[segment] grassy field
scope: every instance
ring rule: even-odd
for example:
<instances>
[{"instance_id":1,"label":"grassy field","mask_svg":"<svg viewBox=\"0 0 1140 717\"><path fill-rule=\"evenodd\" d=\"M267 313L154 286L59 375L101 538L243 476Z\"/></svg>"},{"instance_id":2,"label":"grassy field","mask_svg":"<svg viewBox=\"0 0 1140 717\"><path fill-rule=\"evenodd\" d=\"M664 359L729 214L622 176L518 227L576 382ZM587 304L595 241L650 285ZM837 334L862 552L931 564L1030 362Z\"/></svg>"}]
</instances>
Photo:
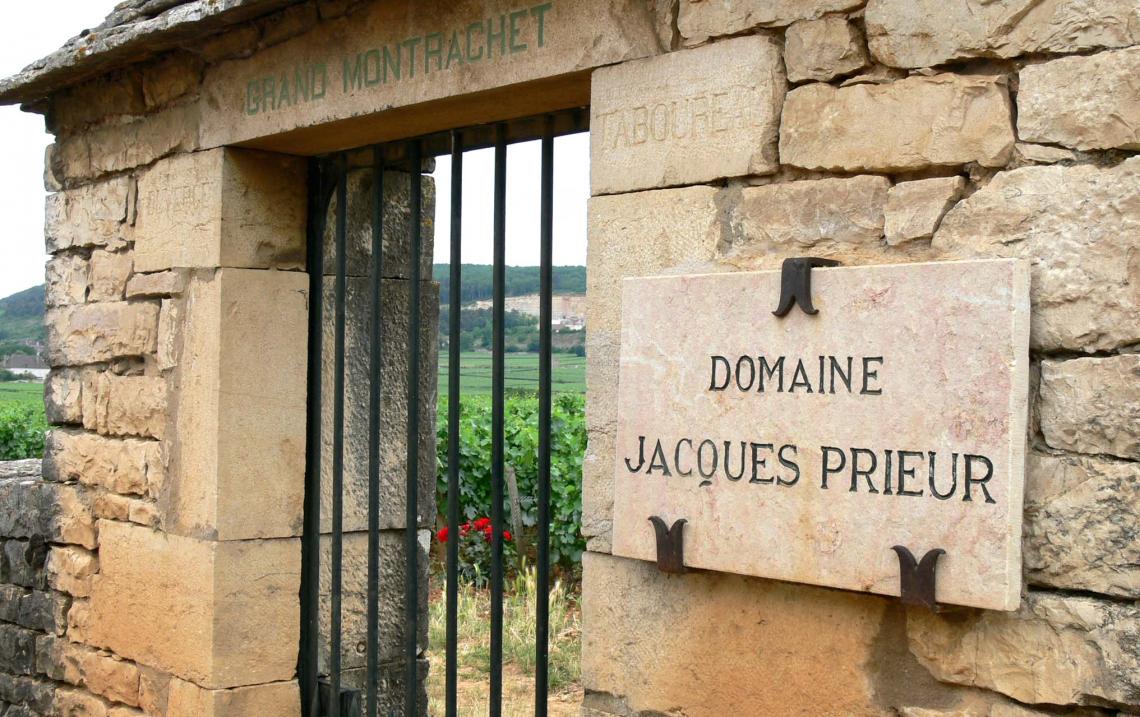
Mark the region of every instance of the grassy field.
<instances>
[{"instance_id":1,"label":"grassy field","mask_svg":"<svg viewBox=\"0 0 1140 717\"><path fill-rule=\"evenodd\" d=\"M43 398L44 384L35 382L2 382L0 386L0 408L16 404L26 404L42 406Z\"/></svg>"},{"instance_id":2,"label":"grassy field","mask_svg":"<svg viewBox=\"0 0 1140 717\"><path fill-rule=\"evenodd\" d=\"M461 354L460 367L460 386L463 394L487 394L491 393L492 355L488 352L469 352ZM584 393L586 389L585 380L586 359L569 354L555 353L552 358L553 373L552 386L555 392ZM510 389L538 389L538 355L533 353L506 353L505 358L505 388ZM448 380L448 358L445 352L441 352L438 371L440 396L446 395Z\"/></svg>"}]
</instances>

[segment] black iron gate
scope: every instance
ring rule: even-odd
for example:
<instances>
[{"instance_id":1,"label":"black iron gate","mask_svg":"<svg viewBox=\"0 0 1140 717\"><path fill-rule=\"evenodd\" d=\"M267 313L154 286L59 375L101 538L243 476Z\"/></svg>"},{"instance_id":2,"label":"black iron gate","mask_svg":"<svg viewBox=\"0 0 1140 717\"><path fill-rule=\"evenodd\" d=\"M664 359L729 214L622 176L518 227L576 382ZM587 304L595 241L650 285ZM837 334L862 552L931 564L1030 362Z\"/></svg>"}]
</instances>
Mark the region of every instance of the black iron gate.
<instances>
[{"instance_id":1,"label":"black iron gate","mask_svg":"<svg viewBox=\"0 0 1140 717\"><path fill-rule=\"evenodd\" d=\"M492 532L490 674L488 689L490 717L500 717L503 691L504 373L504 318L507 145L541 139L541 208L536 235L541 246L540 305L537 580L539 595L549 595L552 244L554 137L588 129L588 113L580 109L549 115L440 133L314 159L310 165L308 266L310 274L309 413L301 600L302 624L299 663L303 717L409 717L427 712L420 690L419 611L421 596L418 538L420 497L420 373L435 366L421 366L421 273L424 158L451 155L448 461L446 522L454 536L459 522L459 464L460 326L463 156L466 151L494 146L492 430ZM408 199L409 279L407 346L404 553L404 618L402 679L390 680L381 675L378 619L381 587L380 513L381 509L381 436L382 286L385 235L393 231L384 218L385 171L404 171L409 176ZM368 254L367 507L367 574L365 662L362 678L347 682L342 668L344 536L346 294L348 283L348 169L371 164L371 246ZM457 590L458 540L450 540L446 552L446 716L457 716ZM325 355L326 235L329 207L334 198L332 296L332 396L323 396L322 371ZM548 600L539 598L536 610L535 716L547 715ZM327 586L322 589L322 470L324 461L332 461ZM331 400L331 445L325 445L322 420L325 399ZM347 400L363 403L365 389L355 384ZM402 698L386 694L399 682ZM320 654L326 644L328 659L322 668ZM326 634L322 635L322 617L328 617Z\"/></svg>"}]
</instances>

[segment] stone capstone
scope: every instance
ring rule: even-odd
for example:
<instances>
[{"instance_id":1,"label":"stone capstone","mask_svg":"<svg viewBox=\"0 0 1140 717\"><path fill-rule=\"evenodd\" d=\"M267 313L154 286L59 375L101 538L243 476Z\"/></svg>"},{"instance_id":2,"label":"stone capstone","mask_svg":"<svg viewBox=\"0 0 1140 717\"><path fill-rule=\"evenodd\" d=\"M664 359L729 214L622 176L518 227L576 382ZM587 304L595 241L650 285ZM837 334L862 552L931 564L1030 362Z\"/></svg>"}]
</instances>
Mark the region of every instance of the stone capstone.
<instances>
[{"instance_id":1,"label":"stone capstone","mask_svg":"<svg viewBox=\"0 0 1140 717\"><path fill-rule=\"evenodd\" d=\"M1032 268L1031 297L1033 301L1031 344L1035 349L1093 351L1110 349L1140 341L1140 327L1134 319L1140 309L1140 263L1121 259L1135 251L1135 237L1140 231L1140 158L1131 158L1114 167L1082 166L1033 166L1000 173L974 194L959 203L945 216L934 237L932 246L949 256L970 257L999 256L1028 258Z\"/></svg>"},{"instance_id":2,"label":"stone capstone","mask_svg":"<svg viewBox=\"0 0 1140 717\"><path fill-rule=\"evenodd\" d=\"M995 57L1008 58L1031 53L1073 53L1099 48L1124 47L1140 42L1140 9L1133 0L1046 0L1039 2L1008 0L980 3L970 0L868 0L865 17L871 53L879 62L896 67L917 68L938 65L948 61L977 57Z\"/></svg>"},{"instance_id":3,"label":"stone capstone","mask_svg":"<svg viewBox=\"0 0 1140 717\"><path fill-rule=\"evenodd\" d=\"M795 88L786 97L781 128L779 152L782 164L808 169L832 171L901 171L975 163L998 168L1007 162L1014 144L1011 103L1002 78L939 74L928 77L916 76L886 84L860 84L839 88L820 83Z\"/></svg>"},{"instance_id":4,"label":"stone capstone","mask_svg":"<svg viewBox=\"0 0 1140 717\"><path fill-rule=\"evenodd\" d=\"M788 28L785 35L784 56L789 82L801 82L807 80L828 81L838 76L853 73L867 66L869 62L862 30L842 16L828 16L817 20L798 21Z\"/></svg>"},{"instance_id":5,"label":"stone capstone","mask_svg":"<svg viewBox=\"0 0 1140 717\"><path fill-rule=\"evenodd\" d=\"M187 276L186 272L171 270L152 273L136 273L131 276L126 287L126 298L151 298L175 296L184 293L187 281Z\"/></svg>"},{"instance_id":6,"label":"stone capstone","mask_svg":"<svg viewBox=\"0 0 1140 717\"><path fill-rule=\"evenodd\" d=\"M773 27L786 26L802 20L813 20L832 12L841 12L858 8L864 4L864 0L680 0L678 27L686 44L699 44L711 37L736 34L759 27Z\"/></svg>"},{"instance_id":7,"label":"stone capstone","mask_svg":"<svg viewBox=\"0 0 1140 717\"><path fill-rule=\"evenodd\" d=\"M1021 70L1018 97L1018 135L1023 141L1056 144L1081 150L1118 148L1132 150L1140 149L1140 46L1127 49L1108 51L1089 56L1067 57L1027 66Z\"/></svg>"},{"instance_id":8,"label":"stone capstone","mask_svg":"<svg viewBox=\"0 0 1140 717\"><path fill-rule=\"evenodd\" d=\"M1140 354L1128 354L1101 358L1080 358L1063 361L1046 360L1042 362L1039 404L1041 430L1047 443L1054 448L1092 454L1107 454L1130 460L1140 460Z\"/></svg>"},{"instance_id":9,"label":"stone capstone","mask_svg":"<svg viewBox=\"0 0 1140 717\"><path fill-rule=\"evenodd\" d=\"M964 177L946 177L904 182L895 185L889 190L885 210L885 235L887 243L893 246L908 241L932 237L946 213L963 194L966 186Z\"/></svg>"}]
</instances>

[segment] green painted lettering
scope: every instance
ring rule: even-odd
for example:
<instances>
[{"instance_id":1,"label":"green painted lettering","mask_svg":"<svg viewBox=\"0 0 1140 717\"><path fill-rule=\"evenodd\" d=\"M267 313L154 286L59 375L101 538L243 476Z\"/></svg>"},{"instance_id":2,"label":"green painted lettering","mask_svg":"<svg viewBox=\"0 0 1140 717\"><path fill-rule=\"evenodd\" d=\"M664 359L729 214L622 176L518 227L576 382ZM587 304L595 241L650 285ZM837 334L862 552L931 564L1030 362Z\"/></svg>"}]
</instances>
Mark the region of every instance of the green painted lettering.
<instances>
[{"instance_id":1,"label":"green painted lettering","mask_svg":"<svg viewBox=\"0 0 1140 717\"><path fill-rule=\"evenodd\" d=\"M290 89L289 76L283 72L279 80L278 100L279 106L293 105L293 101Z\"/></svg>"},{"instance_id":2,"label":"green painted lettering","mask_svg":"<svg viewBox=\"0 0 1140 717\"><path fill-rule=\"evenodd\" d=\"M445 64L445 69L450 68L453 61L459 64L463 64L463 56L459 38L458 31L453 31L449 44L449 48Z\"/></svg>"},{"instance_id":3,"label":"green painted lettering","mask_svg":"<svg viewBox=\"0 0 1140 717\"><path fill-rule=\"evenodd\" d=\"M437 71L442 70L442 59L443 37L442 33L432 33L424 37L424 69L425 73L429 72L431 59L434 57Z\"/></svg>"},{"instance_id":4,"label":"green painted lettering","mask_svg":"<svg viewBox=\"0 0 1140 717\"><path fill-rule=\"evenodd\" d=\"M499 23L499 30L496 34L493 29L494 18L488 18L487 23L487 56L489 60L494 52L494 46L496 39L498 40L500 57L506 54L506 23L507 19L506 15L500 15L498 19Z\"/></svg>"},{"instance_id":5,"label":"green painted lettering","mask_svg":"<svg viewBox=\"0 0 1140 717\"><path fill-rule=\"evenodd\" d=\"M408 54L410 62L408 77L410 78L414 78L416 69L416 55L415 48L422 40L421 36L415 38L411 38L403 42L402 45L408 48L409 52Z\"/></svg>"},{"instance_id":6,"label":"green painted lettering","mask_svg":"<svg viewBox=\"0 0 1140 717\"><path fill-rule=\"evenodd\" d=\"M246 114L251 116L259 113L261 104L261 89L259 80L251 80L247 85L246 108Z\"/></svg>"},{"instance_id":7,"label":"green painted lettering","mask_svg":"<svg viewBox=\"0 0 1140 717\"><path fill-rule=\"evenodd\" d=\"M302 66L296 66L294 73L294 102L308 102L311 98L311 79L313 75L313 68L305 68Z\"/></svg>"},{"instance_id":8,"label":"green painted lettering","mask_svg":"<svg viewBox=\"0 0 1140 717\"><path fill-rule=\"evenodd\" d=\"M328 69L326 63L319 63L313 66L311 83L312 87L312 98L314 101L325 98L328 82ZM320 92L317 91L317 79L320 78Z\"/></svg>"},{"instance_id":9,"label":"green painted lettering","mask_svg":"<svg viewBox=\"0 0 1140 717\"><path fill-rule=\"evenodd\" d=\"M518 41L520 32L518 25L518 20L526 18L530 12L526 10L517 11L511 12L509 18L510 33L509 42L509 49L512 54L524 51L528 48L527 44Z\"/></svg>"},{"instance_id":10,"label":"green painted lettering","mask_svg":"<svg viewBox=\"0 0 1140 717\"><path fill-rule=\"evenodd\" d=\"M391 68L394 79L399 80L402 78L402 53L399 45L396 45L394 49L386 45L383 49L384 57L383 82L386 84L389 80L389 68Z\"/></svg>"},{"instance_id":11,"label":"green painted lettering","mask_svg":"<svg viewBox=\"0 0 1140 717\"><path fill-rule=\"evenodd\" d=\"M547 2L531 8L530 13L536 17L538 22L537 39L538 47L543 47L545 40L545 14L553 8L553 2Z\"/></svg>"},{"instance_id":12,"label":"green painted lettering","mask_svg":"<svg viewBox=\"0 0 1140 717\"><path fill-rule=\"evenodd\" d=\"M262 111L269 109L276 109L276 80L273 76L262 79Z\"/></svg>"},{"instance_id":13,"label":"green painted lettering","mask_svg":"<svg viewBox=\"0 0 1140 717\"><path fill-rule=\"evenodd\" d=\"M364 74L363 67L363 54L357 54L354 61L350 65L350 59L346 57L343 62L343 87L345 94L363 87Z\"/></svg>"},{"instance_id":14,"label":"green painted lettering","mask_svg":"<svg viewBox=\"0 0 1140 717\"><path fill-rule=\"evenodd\" d=\"M473 30L477 30L483 34L484 30L483 22L475 22L468 26L466 32L466 54L468 62L474 62L479 60L483 57L484 53L481 40L476 46L472 40ZM472 54L472 47L478 47L478 54Z\"/></svg>"},{"instance_id":15,"label":"green painted lettering","mask_svg":"<svg viewBox=\"0 0 1140 717\"><path fill-rule=\"evenodd\" d=\"M381 83L382 76L381 69L381 58L379 49L374 49L367 51L364 55L364 84L369 87L377 85Z\"/></svg>"}]
</instances>

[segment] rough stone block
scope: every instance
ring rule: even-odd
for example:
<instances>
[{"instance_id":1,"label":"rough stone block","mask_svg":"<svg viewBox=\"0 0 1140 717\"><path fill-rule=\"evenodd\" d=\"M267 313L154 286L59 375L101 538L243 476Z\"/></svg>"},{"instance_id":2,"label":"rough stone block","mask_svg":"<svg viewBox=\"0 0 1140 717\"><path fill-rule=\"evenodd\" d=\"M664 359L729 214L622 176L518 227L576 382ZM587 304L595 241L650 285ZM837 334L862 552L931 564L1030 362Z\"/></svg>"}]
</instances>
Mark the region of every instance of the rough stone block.
<instances>
[{"instance_id":1,"label":"rough stone block","mask_svg":"<svg viewBox=\"0 0 1140 717\"><path fill-rule=\"evenodd\" d=\"M86 301L88 289L88 262L83 256L74 254L66 254L52 257L45 265L45 306L54 307L81 304Z\"/></svg>"},{"instance_id":2,"label":"rough stone block","mask_svg":"<svg viewBox=\"0 0 1140 717\"><path fill-rule=\"evenodd\" d=\"M825 81L860 70L870 64L862 31L842 16L828 16L817 20L799 21L789 27L785 36L785 60L789 82L801 82L806 80Z\"/></svg>"},{"instance_id":3,"label":"rough stone block","mask_svg":"<svg viewBox=\"0 0 1140 717\"><path fill-rule=\"evenodd\" d=\"M1017 128L1019 138L1029 142L1057 144L1082 150L1115 148L1137 150L1140 146L1140 46L1127 49L1103 52L1090 56L1063 58L1025 67L1020 73Z\"/></svg>"},{"instance_id":4,"label":"rough stone block","mask_svg":"<svg viewBox=\"0 0 1140 717\"><path fill-rule=\"evenodd\" d=\"M1101 593L1124 598L1140 598L1140 541L1135 524L1136 505L1140 505L1140 464L1097 458L1030 453L1027 462L1025 541L1024 546L1025 564L1029 583L1064 589Z\"/></svg>"},{"instance_id":5,"label":"rough stone block","mask_svg":"<svg viewBox=\"0 0 1140 717\"><path fill-rule=\"evenodd\" d=\"M73 184L146 165L171 154L192 151L197 148L199 107L196 103L178 106L123 123L111 123L62 137L57 142L56 160L57 173L65 183Z\"/></svg>"},{"instance_id":6,"label":"rough stone block","mask_svg":"<svg viewBox=\"0 0 1140 717\"><path fill-rule=\"evenodd\" d=\"M766 35L756 35L601 69L592 78L591 187L594 195L704 182L723 178L775 172L779 165L775 150L786 83L778 41Z\"/></svg>"},{"instance_id":7,"label":"rough stone block","mask_svg":"<svg viewBox=\"0 0 1140 717\"><path fill-rule=\"evenodd\" d=\"M387 529L404 527L406 516L406 486L409 282L393 279L382 281L381 369L379 377L372 376L370 356L371 330L370 279L350 278L346 290L344 466L344 531L360 531L368 529L370 380L380 380L381 404L378 431L380 456L380 528ZM425 527L435 524L436 434L438 323L438 286L421 282L419 453L419 486L418 525ZM334 351L334 279L328 278L324 283L322 382L322 464L321 531L331 531L333 441Z\"/></svg>"},{"instance_id":8,"label":"rough stone block","mask_svg":"<svg viewBox=\"0 0 1140 717\"><path fill-rule=\"evenodd\" d=\"M830 12L840 12L860 7L866 0L735 0L731 2L702 0L681 0L678 23L680 32L687 44L698 44L712 37L736 34L759 27L774 27L790 25L796 21L817 19Z\"/></svg>"},{"instance_id":9,"label":"rough stone block","mask_svg":"<svg viewBox=\"0 0 1140 717\"><path fill-rule=\"evenodd\" d=\"M0 541L0 581L28 588L35 588L44 586L43 577L36 562L38 558L29 541L23 540Z\"/></svg>"},{"instance_id":10,"label":"rough stone block","mask_svg":"<svg viewBox=\"0 0 1140 717\"><path fill-rule=\"evenodd\" d=\"M109 361L118 358L145 356L155 350L157 337L158 305L150 303L122 302L110 302L48 309L45 317L49 363L54 366L75 366Z\"/></svg>"},{"instance_id":11,"label":"rough stone block","mask_svg":"<svg viewBox=\"0 0 1140 717\"><path fill-rule=\"evenodd\" d=\"M1105 47L1122 47L1140 42L1140 10L1133 0L1090 0L1083 2L1052 0L1031 4L1008 0L981 4L968 0L868 0L865 19L871 52L878 61L896 67L920 68L941 64L950 60L978 57L1011 57L1031 53L1070 53Z\"/></svg>"},{"instance_id":12,"label":"rough stone block","mask_svg":"<svg viewBox=\"0 0 1140 717\"><path fill-rule=\"evenodd\" d=\"M83 487L40 481L38 473L33 477L0 478L0 505L5 507L0 512L0 536L19 538L41 537L51 543L76 544L92 550L97 545L91 494Z\"/></svg>"},{"instance_id":13,"label":"rough stone block","mask_svg":"<svg viewBox=\"0 0 1140 717\"><path fill-rule=\"evenodd\" d=\"M127 282L132 270L133 262L131 254L126 252L114 253L100 250L92 251L90 262L88 282L88 301L119 301L123 300Z\"/></svg>"},{"instance_id":14,"label":"rough stone block","mask_svg":"<svg viewBox=\"0 0 1140 717\"><path fill-rule=\"evenodd\" d=\"M171 299L162 300L159 318L158 343L156 357L157 368L161 371L167 371L174 368L177 364L177 359L184 307L184 303Z\"/></svg>"},{"instance_id":15,"label":"rough stone block","mask_svg":"<svg viewBox=\"0 0 1140 717\"><path fill-rule=\"evenodd\" d=\"M153 442L136 439L114 439L79 430L55 429L49 433L45 453L45 475L48 479L62 482L75 481L121 494L146 495L148 487L148 472L162 468L149 465L156 457L151 449Z\"/></svg>"},{"instance_id":16,"label":"rough stone block","mask_svg":"<svg viewBox=\"0 0 1140 717\"><path fill-rule=\"evenodd\" d=\"M179 388L179 399L171 419L172 438L167 449L167 471L158 503L165 529L176 534L227 540L300 535L304 486L306 407L308 276L298 272L223 269L192 281L188 289L179 367L171 379Z\"/></svg>"},{"instance_id":17,"label":"rough stone block","mask_svg":"<svg viewBox=\"0 0 1140 717\"><path fill-rule=\"evenodd\" d=\"M15 675L35 675L35 633L12 624L0 623L0 670Z\"/></svg>"},{"instance_id":18,"label":"rough stone block","mask_svg":"<svg viewBox=\"0 0 1140 717\"><path fill-rule=\"evenodd\" d=\"M167 383L165 378L148 376L119 376L109 373L98 373L83 383L83 419L84 427L104 435L149 437L162 439L166 432L167 416Z\"/></svg>"},{"instance_id":19,"label":"rough stone block","mask_svg":"<svg viewBox=\"0 0 1140 717\"><path fill-rule=\"evenodd\" d=\"M908 612L907 633L912 653L939 681L991 689L1027 704L1045 703L1054 705L1111 703L1136 704L1140 699L1140 654L1134 649L1140 632L1140 609L1136 605L1086 597L1029 592L1020 611L1013 613L982 611L961 615L937 615L917 608Z\"/></svg>"},{"instance_id":20,"label":"rough stone block","mask_svg":"<svg viewBox=\"0 0 1140 717\"><path fill-rule=\"evenodd\" d=\"M82 388L83 380L81 371L73 369L57 369L50 372L45 381L45 396L44 400L47 422L54 424L82 424Z\"/></svg>"},{"instance_id":21,"label":"rough stone block","mask_svg":"<svg viewBox=\"0 0 1140 717\"><path fill-rule=\"evenodd\" d=\"M140 671L132 662L117 659L108 653L100 651L60 638L45 636L37 639L37 670L55 680L82 687L109 700L134 706L139 706Z\"/></svg>"},{"instance_id":22,"label":"rough stone block","mask_svg":"<svg viewBox=\"0 0 1140 717\"><path fill-rule=\"evenodd\" d=\"M58 686L49 681L28 677L8 675L0 671L0 699L21 707L22 711L17 713L17 717L39 717L50 713L53 708L55 690ZM4 717L12 717L11 711Z\"/></svg>"},{"instance_id":23,"label":"rough stone block","mask_svg":"<svg viewBox=\"0 0 1140 717\"><path fill-rule=\"evenodd\" d=\"M1002 78L940 74L928 77L913 77L886 84L861 84L840 88L818 83L793 89L785 100L779 147L781 163L801 168L832 171L901 171L976 163L989 167L1002 167L1009 158L1015 141L1010 100Z\"/></svg>"},{"instance_id":24,"label":"rough stone block","mask_svg":"<svg viewBox=\"0 0 1140 717\"><path fill-rule=\"evenodd\" d=\"M74 546L52 546L45 564L45 571L49 585L55 590L77 597L89 597L92 579L98 570L98 559L96 553Z\"/></svg>"},{"instance_id":25,"label":"rough stone block","mask_svg":"<svg viewBox=\"0 0 1140 717\"><path fill-rule=\"evenodd\" d=\"M1140 355L1128 354L1102 358L1081 358L1064 361L1043 361L1039 399L1041 429L1047 443L1054 448L1094 454L1108 454L1131 460L1140 460Z\"/></svg>"},{"instance_id":26,"label":"rough stone block","mask_svg":"<svg viewBox=\"0 0 1140 717\"><path fill-rule=\"evenodd\" d=\"M138 216L135 229L136 269L144 273L182 267L301 268L304 261L305 223L305 163L300 159L246 150L218 149L172 157L153 166L139 181Z\"/></svg>"},{"instance_id":27,"label":"rough stone block","mask_svg":"<svg viewBox=\"0 0 1140 717\"><path fill-rule=\"evenodd\" d=\"M185 680L173 679L170 684L169 702L165 717L291 717L301 713L299 684L294 680L220 690L205 689Z\"/></svg>"},{"instance_id":28,"label":"rough stone block","mask_svg":"<svg viewBox=\"0 0 1140 717\"><path fill-rule=\"evenodd\" d=\"M933 239L933 246L947 255L966 257L1021 257L1031 260L1032 346L1040 350L1103 350L1140 342L1140 327L1134 319L1140 309L1140 295L1134 289L1140 282L1140 264L1120 259L1134 251L1135 238L1140 232L1140 158L1131 158L1114 167L1080 166L1034 166L1000 173L983 188L958 204L945 217Z\"/></svg>"},{"instance_id":29,"label":"rough stone block","mask_svg":"<svg viewBox=\"0 0 1140 717\"><path fill-rule=\"evenodd\" d=\"M113 251L125 247L129 237L129 227L126 223L128 209L129 179L120 177L49 195L46 201L45 230L46 247L50 254L71 248L103 247Z\"/></svg>"},{"instance_id":30,"label":"rough stone block","mask_svg":"<svg viewBox=\"0 0 1140 717\"><path fill-rule=\"evenodd\" d=\"M175 296L182 294L185 289L187 281L187 272L174 270L168 270L154 273L141 273L132 275L127 283L126 292L127 298L153 298Z\"/></svg>"},{"instance_id":31,"label":"rough stone block","mask_svg":"<svg viewBox=\"0 0 1140 717\"><path fill-rule=\"evenodd\" d=\"M889 190L885 210L885 235L887 243L893 246L911 240L931 238L947 212L962 195L966 186L964 177L946 177L904 182L896 185Z\"/></svg>"},{"instance_id":32,"label":"rough stone block","mask_svg":"<svg viewBox=\"0 0 1140 717\"><path fill-rule=\"evenodd\" d=\"M61 635L65 632L67 624L67 616L71 603L71 597L65 594L46 590L33 590L21 596L18 614L17 623L26 628L39 632L57 635Z\"/></svg>"},{"instance_id":33,"label":"rough stone block","mask_svg":"<svg viewBox=\"0 0 1140 717\"><path fill-rule=\"evenodd\" d=\"M167 535L140 526L104 521L100 525L100 572L94 581L85 633L87 643L213 689L292 679L296 666L296 647L299 637L300 540L213 542Z\"/></svg>"}]
</instances>

